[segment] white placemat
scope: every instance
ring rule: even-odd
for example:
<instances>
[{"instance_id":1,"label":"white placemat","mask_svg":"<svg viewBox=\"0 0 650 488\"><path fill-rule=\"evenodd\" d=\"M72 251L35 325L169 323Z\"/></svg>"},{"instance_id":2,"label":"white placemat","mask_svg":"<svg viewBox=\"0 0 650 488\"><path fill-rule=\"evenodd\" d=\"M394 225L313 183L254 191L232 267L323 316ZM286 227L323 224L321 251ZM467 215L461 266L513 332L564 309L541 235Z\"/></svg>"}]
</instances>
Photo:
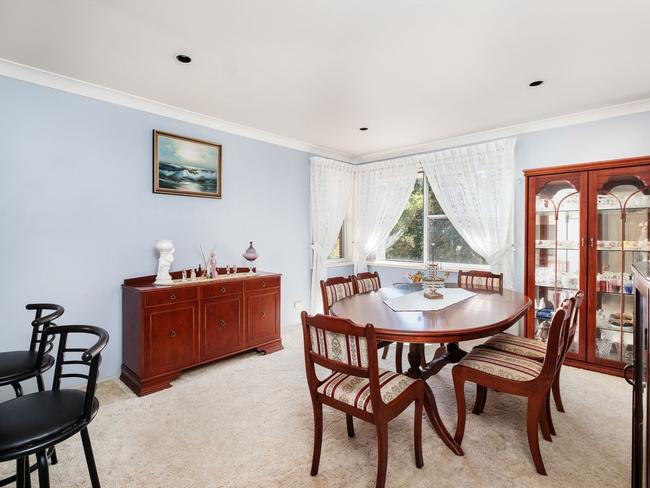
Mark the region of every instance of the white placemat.
<instances>
[{"instance_id":1,"label":"white placemat","mask_svg":"<svg viewBox=\"0 0 650 488\"><path fill-rule=\"evenodd\" d=\"M411 311L435 311L443 309L451 305L475 296L477 294L462 288L443 288L436 291L443 295L443 299L429 299L424 297L424 291L419 291L396 297L384 299L384 303L396 312Z\"/></svg>"}]
</instances>

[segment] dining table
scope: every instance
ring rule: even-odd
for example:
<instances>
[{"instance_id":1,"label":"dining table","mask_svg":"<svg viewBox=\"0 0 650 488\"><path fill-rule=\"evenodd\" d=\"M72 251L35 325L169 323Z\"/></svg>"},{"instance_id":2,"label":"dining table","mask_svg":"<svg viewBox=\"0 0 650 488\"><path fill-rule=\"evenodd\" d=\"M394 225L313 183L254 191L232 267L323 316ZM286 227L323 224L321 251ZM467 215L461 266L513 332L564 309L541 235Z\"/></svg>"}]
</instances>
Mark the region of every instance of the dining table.
<instances>
[{"instance_id":1,"label":"dining table","mask_svg":"<svg viewBox=\"0 0 650 488\"><path fill-rule=\"evenodd\" d=\"M463 450L446 428L439 415L433 391L425 379L438 373L445 365L459 362L467 353L459 346L460 342L489 337L510 328L524 316L532 305L531 299L519 292L507 289L497 290L471 289L473 296L435 311L395 311L386 304L386 300L419 291L411 286L381 288L376 291L349 296L334 303L330 310L331 315L349 319L358 324L372 324L378 341L402 343L409 343L408 362L410 367L406 373L410 377L423 379L425 394L424 404L426 413L432 426L444 443L456 454L462 456ZM426 361L424 354L424 344L440 344L431 361Z\"/></svg>"}]
</instances>

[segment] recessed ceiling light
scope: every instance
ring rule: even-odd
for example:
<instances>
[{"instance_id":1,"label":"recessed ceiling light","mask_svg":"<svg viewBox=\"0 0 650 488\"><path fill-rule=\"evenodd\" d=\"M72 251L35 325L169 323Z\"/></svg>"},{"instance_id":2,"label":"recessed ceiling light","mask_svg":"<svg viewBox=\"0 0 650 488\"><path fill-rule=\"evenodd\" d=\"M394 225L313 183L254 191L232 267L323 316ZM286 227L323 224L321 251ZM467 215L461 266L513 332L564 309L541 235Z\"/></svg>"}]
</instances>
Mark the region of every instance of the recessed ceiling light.
<instances>
[{"instance_id":1,"label":"recessed ceiling light","mask_svg":"<svg viewBox=\"0 0 650 488\"><path fill-rule=\"evenodd\" d=\"M180 54L176 55L176 60L180 62L180 63L187 64L191 62L192 60L190 56L183 54Z\"/></svg>"},{"instance_id":2,"label":"recessed ceiling light","mask_svg":"<svg viewBox=\"0 0 650 488\"><path fill-rule=\"evenodd\" d=\"M358 130L362 131L366 131L369 129L366 127L362 127Z\"/></svg>"},{"instance_id":3,"label":"recessed ceiling light","mask_svg":"<svg viewBox=\"0 0 650 488\"><path fill-rule=\"evenodd\" d=\"M545 82L542 80L537 80L530 83L529 84L530 87L536 87L541 85Z\"/></svg>"}]
</instances>

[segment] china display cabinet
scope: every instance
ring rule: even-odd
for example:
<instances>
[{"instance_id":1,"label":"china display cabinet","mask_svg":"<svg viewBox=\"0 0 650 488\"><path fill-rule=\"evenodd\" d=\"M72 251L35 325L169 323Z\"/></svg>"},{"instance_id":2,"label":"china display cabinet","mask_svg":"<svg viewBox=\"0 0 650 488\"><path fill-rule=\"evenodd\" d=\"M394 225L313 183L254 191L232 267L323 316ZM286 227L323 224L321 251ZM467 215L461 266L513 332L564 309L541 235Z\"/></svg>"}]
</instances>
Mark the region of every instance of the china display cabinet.
<instances>
[{"instance_id":1,"label":"china display cabinet","mask_svg":"<svg viewBox=\"0 0 650 488\"><path fill-rule=\"evenodd\" d=\"M535 302L526 319L526 335L545 339L553 312L563 299L573 295L579 288L588 294L580 311L578 331L566 362L576 366L621 375L624 364L631 361L633 353L633 288L632 263L648 261L650 249L648 227L650 212L650 157L528 170L524 172L526 179L526 248L525 283L526 293Z\"/></svg>"}]
</instances>

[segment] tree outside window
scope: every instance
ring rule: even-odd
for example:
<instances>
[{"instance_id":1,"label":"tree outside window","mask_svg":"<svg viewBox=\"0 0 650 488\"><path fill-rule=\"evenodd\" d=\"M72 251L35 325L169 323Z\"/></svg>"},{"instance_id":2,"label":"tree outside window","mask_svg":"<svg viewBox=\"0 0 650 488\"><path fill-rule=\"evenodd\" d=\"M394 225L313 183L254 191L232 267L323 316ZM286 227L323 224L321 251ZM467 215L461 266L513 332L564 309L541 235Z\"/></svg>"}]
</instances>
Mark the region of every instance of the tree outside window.
<instances>
[{"instance_id":1,"label":"tree outside window","mask_svg":"<svg viewBox=\"0 0 650 488\"><path fill-rule=\"evenodd\" d=\"M413 191L401 216L386 243L385 260L422 263L427 259L434 259L438 262L472 265L486 265L485 260L469 246L453 226L445 215L427 181L424 173L420 173L415 183Z\"/></svg>"}]
</instances>

